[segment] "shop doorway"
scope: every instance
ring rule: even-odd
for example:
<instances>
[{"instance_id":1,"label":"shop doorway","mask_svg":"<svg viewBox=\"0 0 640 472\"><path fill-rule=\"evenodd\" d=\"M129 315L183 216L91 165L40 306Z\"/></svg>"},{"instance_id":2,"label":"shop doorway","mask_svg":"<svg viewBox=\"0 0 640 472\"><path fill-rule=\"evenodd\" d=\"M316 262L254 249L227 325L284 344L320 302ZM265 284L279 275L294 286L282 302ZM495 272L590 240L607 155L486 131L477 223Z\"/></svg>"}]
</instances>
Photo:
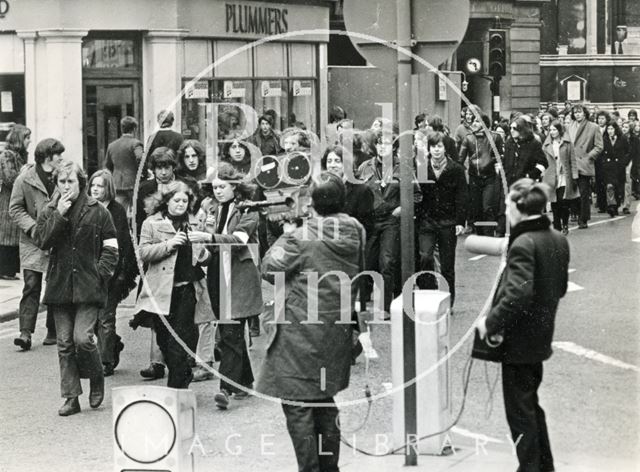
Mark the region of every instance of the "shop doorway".
<instances>
[{"instance_id":1,"label":"shop doorway","mask_svg":"<svg viewBox=\"0 0 640 472\"><path fill-rule=\"evenodd\" d=\"M120 127L120 121L125 115L133 116L140 124L140 113L139 84L137 80L103 80L84 80L84 140L85 158L84 167L89 175L105 166L106 152L108 145L121 136ZM143 130L139 129L137 134L141 135Z\"/></svg>"}]
</instances>

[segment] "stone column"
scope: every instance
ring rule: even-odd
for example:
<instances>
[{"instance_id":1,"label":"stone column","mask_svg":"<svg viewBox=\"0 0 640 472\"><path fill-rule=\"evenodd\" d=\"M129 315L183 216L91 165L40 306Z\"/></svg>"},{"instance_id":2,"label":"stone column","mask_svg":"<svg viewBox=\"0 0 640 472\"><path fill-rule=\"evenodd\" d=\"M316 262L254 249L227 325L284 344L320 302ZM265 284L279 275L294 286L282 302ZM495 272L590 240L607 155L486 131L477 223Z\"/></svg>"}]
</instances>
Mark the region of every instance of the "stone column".
<instances>
[{"instance_id":1,"label":"stone column","mask_svg":"<svg viewBox=\"0 0 640 472\"><path fill-rule=\"evenodd\" d=\"M64 156L83 165L83 109L81 39L89 33L85 30L60 29L39 31L38 35L45 39L46 47L46 83L46 99L43 110L38 103L38 113L44 113L45 119L39 132L41 138L48 137L53 137L61 140L66 148Z\"/></svg>"},{"instance_id":2,"label":"stone column","mask_svg":"<svg viewBox=\"0 0 640 472\"><path fill-rule=\"evenodd\" d=\"M182 40L187 30L152 30L146 35L143 50L143 98L144 108L143 119L145 139L159 128L156 119L157 114L164 109L172 110L176 118L173 129L177 131L181 130L181 100L179 96L181 89L181 71Z\"/></svg>"},{"instance_id":3,"label":"stone column","mask_svg":"<svg viewBox=\"0 0 640 472\"><path fill-rule=\"evenodd\" d=\"M38 126L37 89L37 84L36 79L37 75L35 45L37 35L36 31L18 31L16 35L24 41L24 66L25 88L25 103L26 125L31 131L31 143L32 141L30 156L33 156L33 151L40 138Z\"/></svg>"}]
</instances>

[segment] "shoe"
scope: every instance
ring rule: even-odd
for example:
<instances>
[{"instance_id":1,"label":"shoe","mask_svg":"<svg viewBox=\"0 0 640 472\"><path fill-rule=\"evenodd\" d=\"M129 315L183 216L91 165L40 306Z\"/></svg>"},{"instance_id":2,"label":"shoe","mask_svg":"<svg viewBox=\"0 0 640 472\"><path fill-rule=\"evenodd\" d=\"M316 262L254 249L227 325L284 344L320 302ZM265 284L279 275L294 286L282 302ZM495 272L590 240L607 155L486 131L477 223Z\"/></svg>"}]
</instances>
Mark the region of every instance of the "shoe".
<instances>
[{"instance_id":1,"label":"shoe","mask_svg":"<svg viewBox=\"0 0 640 472\"><path fill-rule=\"evenodd\" d=\"M123 350L124 348L124 344L121 340L119 337L115 344L114 349L114 356L113 369L115 369L118 365L120 361L120 354Z\"/></svg>"},{"instance_id":2,"label":"shoe","mask_svg":"<svg viewBox=\"0 0 640 472\"><path fill-rule=\"evenodd\" d=\"M46 346L51 345L56 345L57 343L56 333L54 332L48 331L46 336L42 344Z\"/></svg>"},{"instance_id":3,"label":"shoe","mask_svg":"<svg viewBox=\"0 0 640 472\"><path fill-rule=\"evenodd\" d=\"M19 346L23 351L27 351L30 350L32 344L31 340L31 336L29 332L27 331L22 331L19 337L14 339L14 345Z\"/></svg>"},{"instance_id":4,"label":"shoe","mask_svg":"<svg viewBox=\"0 0 640 472\"><path fill-rule=\"evenodd\" d=\"M81 410L79 402L78 397L70 397L72 398L67 398L65 402L58 412L59 416L68 416L79 413Z\"/></svg>"},{"instance_id":5,"label":"shoe","mask_svg":"<svg viewBox=\"0 0 640 472\"><path fill-rule=\"evenodd\" d=\"M562 234L566 236L569 234L569 230L568 226L563 226L562 229Z\"/></svg>"},{"instance_id":6,"label":"shoe","mask_svg":"<svg viewBox=\"0 0 640 472\"><path fill-rule=\"evenodd\" d=\"M250 395L248 392L244 391L240 391L233 394L233 398L236 400L244 400L250 396Z\"/></svg>"},{"instance_id":7,"label":"shoe","mask_svg":"<svg viewBox=\"0 0 640 472\"><path fill-rule=\"evenodd\" d=\"M111 363L106 363L104 364L103 365L103 373L104 377L108 377L113 375L114 373L114 365Z\"/></svg>"},{"instance_id":8,"label":"shoe","mask_svg":"<svg viewBox=\"0 0 640 472\"><path fill-rule=\"evenodd\" d=\"M205 368L203 367L197 367L193 372L193 382L197 382L211 380L215 378L214 374Z\"/></svg>"},{"instance_id":9,"label":"shoe","mask_svg":"<svg viewBox=\"0 0 640 472\"><path fill-rule=\"evenodd\" d=\"M144 378L152 380L161 379L165 376L165 366L161 364L156 363L152 363L147 368L140 370L140 375Z\"/></svg>"},{"instance_id":10,"label":"shoe","mask_svg":"<svg viewBox=\"0 0 640 472\"><path fill-rule=\"evenodd\" d=\"M100 376L96 377L90 379L90 388L89 401L90 407L94 409L99 407L103 401L104 397L104 378L101 374Z\"/></svg>"},{"instance_id":11,"label":"shoe","mask_svg":"<svg viewBox=\"0 0 640 472\"><path fill-rule=\"evenodd\" d=\"M623 214L627 215L630 214L630 210L627 208L623 208Z\"/></svg>"},{"instance_id":12,"label":"shoe","mask_svg":"<svg viewBox=\"0 0 640 472\"><path fill-rule=\"evenodd\" d=\"M221 391L215 394L214 399L216 407L222 410L226 410L228 408L229 402L229 394L226 390L221 390Z\"/></svg>"},{"instance_id":13,"label":"shoe","mask_svg":"<svg viewBox=\"0 0 640 472\"><path fill-rule=\"evenodd\" d=\"M578 225L578 229L586 229L588 228L588 224L585 222L583 223L579 223Z\"/></svg>"}]
</instances>

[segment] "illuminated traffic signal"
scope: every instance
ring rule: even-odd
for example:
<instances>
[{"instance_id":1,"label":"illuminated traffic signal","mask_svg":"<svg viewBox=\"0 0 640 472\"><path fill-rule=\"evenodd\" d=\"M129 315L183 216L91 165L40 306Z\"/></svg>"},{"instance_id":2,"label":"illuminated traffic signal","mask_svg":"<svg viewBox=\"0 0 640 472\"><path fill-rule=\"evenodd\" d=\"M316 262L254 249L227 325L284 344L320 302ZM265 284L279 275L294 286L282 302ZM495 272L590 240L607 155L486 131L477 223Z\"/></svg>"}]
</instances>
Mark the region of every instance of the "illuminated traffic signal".
<instances>
[{"instance_id":1,"label":"illuminated traffic signal","mask_svg":"<svg viewBox=\"0 0 640 472\"><path fill-rule=\"evenodd\" d=\"M506 72L506 37L507 31L503 29L489 29L489 49L488 72L490 76L497 78L505 76Z\"/></svg>"}]
</instances>

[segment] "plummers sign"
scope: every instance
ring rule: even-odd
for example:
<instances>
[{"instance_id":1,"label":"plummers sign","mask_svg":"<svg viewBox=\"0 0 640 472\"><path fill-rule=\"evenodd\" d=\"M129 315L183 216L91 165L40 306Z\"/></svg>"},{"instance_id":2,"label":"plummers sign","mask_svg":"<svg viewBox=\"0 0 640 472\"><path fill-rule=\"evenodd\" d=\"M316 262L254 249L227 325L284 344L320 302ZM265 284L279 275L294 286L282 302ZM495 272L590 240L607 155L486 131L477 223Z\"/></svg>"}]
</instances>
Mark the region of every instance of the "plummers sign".
<instances>
[{"instance_id":1,"label":"plummers sign","mask_svg":"<svg viewBox=\"0 0 640 472\"><path fill-rule=\"evenodd\" d=\"M226 33L239 33L250 34L271 35L284 33L288 33L288 10L285 8L278 8L232 3L225 3Z\"/></svg>"}]
</instances>

